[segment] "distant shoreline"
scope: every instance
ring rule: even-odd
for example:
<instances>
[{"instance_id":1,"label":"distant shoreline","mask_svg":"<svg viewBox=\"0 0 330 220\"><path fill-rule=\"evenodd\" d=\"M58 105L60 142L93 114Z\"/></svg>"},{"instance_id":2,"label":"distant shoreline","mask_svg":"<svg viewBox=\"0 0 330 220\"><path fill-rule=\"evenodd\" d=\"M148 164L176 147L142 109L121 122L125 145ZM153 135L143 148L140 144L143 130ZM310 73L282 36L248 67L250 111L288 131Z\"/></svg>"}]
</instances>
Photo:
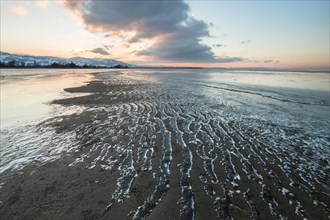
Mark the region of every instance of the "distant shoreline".
<instances>
[{"instance_id":1,"label":"distant shoreline","mask_svg":"<svg viewBox=\"0 0 330 220\"><path fill-rule=\"evenodd\" d=\"M57 65L53 65L41 66L9 66L3 65L3 63L0 64L0 69L123 69L132 68L127 66L121 65L116 65L111 67L95 66L81 66L73 64L66 64L60 65L62 64Z\"/></svg>"},{"instance_id":2,"label":"distant shoreline","mask_svg":"<svg viewBox=\"0 0 330 220\"><path fill-rule=\"evenodd\" d=\"M330 70L314 70L292 69L286 69L266 68L235 68L213 67L179 67L167 66L169 67L161 66L160 67L154 66L137 66L133 67L118 65L112 67L94 66L65 66L61 67L55 66L17 66L13 67L7 66L1 66L0 64L0 70L3 69L161 69L159 70L166 69L207 69L211 70L213 69L217 70L230 71L266 71L287 72L297 72L318 73L330 73Z\"/></svg>"}]
</instances>

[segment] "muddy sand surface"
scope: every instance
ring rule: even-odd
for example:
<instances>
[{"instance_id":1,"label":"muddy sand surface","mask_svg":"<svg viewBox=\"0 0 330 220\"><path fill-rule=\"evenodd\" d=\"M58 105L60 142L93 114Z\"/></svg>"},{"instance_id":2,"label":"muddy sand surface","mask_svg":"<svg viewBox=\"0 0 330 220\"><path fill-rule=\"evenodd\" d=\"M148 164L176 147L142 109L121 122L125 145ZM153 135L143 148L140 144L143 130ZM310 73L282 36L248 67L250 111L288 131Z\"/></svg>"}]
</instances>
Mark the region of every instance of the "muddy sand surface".
<instances>
[{"instance_id":1,"label":"muddy sand surface","mask_svg":"<svg viewBox=\"0 0 330 220\"><path fill-rule=\"evenodd\" d=\"M262 131L265 125L259 126L246 124L226 117L225 113L226 105L218 105L212 109L202 103L204 99L193 92L175 87L176 93L161 85L132 79L119 75L99 78L82 87L65 89L71 93L89 93L85 96L56 100L52 103L66 107L75 106L85 106L84 111L47 120L37 126L53 128L59 137L71 132L75 134L74 152L64 153L58 159L42 164L34 162L18 171L7 170L1 174L0 203L1 219L171 219L329 219L330 213L329 168L329 162L309 154L297 143L276 142L276 138L271 142L264 141ZM287 134L294 138L298 131L287 128Z\"/></svg>"}]
</instances>

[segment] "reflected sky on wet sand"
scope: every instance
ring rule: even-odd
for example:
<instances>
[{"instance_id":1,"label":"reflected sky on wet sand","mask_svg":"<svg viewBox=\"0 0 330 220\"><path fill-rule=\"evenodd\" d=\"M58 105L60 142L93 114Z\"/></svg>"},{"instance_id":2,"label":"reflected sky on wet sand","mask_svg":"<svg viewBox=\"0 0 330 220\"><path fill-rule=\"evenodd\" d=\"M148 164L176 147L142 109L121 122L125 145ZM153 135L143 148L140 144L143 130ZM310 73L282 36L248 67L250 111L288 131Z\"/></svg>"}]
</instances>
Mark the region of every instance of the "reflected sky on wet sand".
<instances>
[{"instance_id":1,"label":"reflected sky on wet sand","mask_svg":"<svg viewBox=\"0 0 330 220\"><path fill-rule=\"evenodd\" d=\"M93 72L112 72L118 70L57 70L45 69L39 70L33 69L21 70L10 69L1 71L1 129L20 125L46 117L49 114L51 107L48 102L62 97L72 95L63 91L64 88L79 86L92 79L93 75L87 74ZM284 89L299 89L299 93L303 93L311 95L319 95L319 91L322 93L329 91L329 73L280 72L272 71L244 71L208 69L144 69L135 70L122 70L128 77L141 78L145 79L145 75L150 80L157 81L157 78L168 79L182 80L182 83L196 82L214 86L219 83L223 85L228 84L236 86L239 85L273 88L284 91ZM328 97L322 97L323 100ZM256 90L259 88L252 88Z\"/></svg>"},{"instance_id":2,"label":"reflected sky on wet sand","mask_svg":"<svg viewBox=\"0 0 330 220\"><path fill-rule=\"evenodd\" d=\"M1 83L1 129L23 125L26 123L41 119L49 114L51 107L49 104L52 100L69 95L63 91L63 88L80 86L94 76L85 73L94 72L91 70L1 70L1 74L3 77Z\"/></svg>"}]
</instances>

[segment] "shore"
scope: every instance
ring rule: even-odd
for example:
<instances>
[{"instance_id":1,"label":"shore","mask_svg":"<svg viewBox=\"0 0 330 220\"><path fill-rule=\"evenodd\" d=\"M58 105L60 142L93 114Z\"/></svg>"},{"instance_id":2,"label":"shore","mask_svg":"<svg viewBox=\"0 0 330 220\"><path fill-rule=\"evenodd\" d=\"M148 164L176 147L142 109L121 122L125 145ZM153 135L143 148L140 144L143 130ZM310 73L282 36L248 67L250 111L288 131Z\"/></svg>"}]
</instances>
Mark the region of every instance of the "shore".
<instances>
[{"instance_id":1,"label":"shore","mask_svg":"<svg viewBox=\"0 0 330 220\"><path fill-rule=\"evenodd\" d=\"M195 95L196 103L204 98L183 90L181 96L187 98L184 103L161 86L153 83L136 80L119 75L98 76L95 80L84 86L64 89L70 93L88 93L88 95L57 100L52 103L66 107L75 106L85 106L84 111L47 120L37 126L53 128L58 136L75 133L75 150L62 155L59 159L42 164L35 162L17 171L8 170L0 174L1 183L0 194L0 219L198 219L329 219L330 211L328 160L315 161L316 170L312 167L304 167L302 161L308 160L305 150L299 146L286 145L282 148L269 145L262 141L262 135L257 128L244 126L238 121L229 120L218 112L227 106L219 105L211 109L197 106L189 97Z\"/></svg>"}]
</instances>

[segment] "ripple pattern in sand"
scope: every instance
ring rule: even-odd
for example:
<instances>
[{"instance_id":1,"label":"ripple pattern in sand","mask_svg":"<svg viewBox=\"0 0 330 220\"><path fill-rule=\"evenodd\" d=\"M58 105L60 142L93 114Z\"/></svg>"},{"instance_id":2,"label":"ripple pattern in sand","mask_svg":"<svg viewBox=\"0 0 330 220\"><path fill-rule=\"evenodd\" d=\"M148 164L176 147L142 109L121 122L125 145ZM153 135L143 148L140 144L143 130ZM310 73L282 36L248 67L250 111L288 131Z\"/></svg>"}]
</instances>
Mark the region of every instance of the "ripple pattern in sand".
<instances>
[{"instance_id":1,"label":"ripple pattern in sand","mask_svg":"<svg viewBox=\"0 0 330 220\"><path fill-rule=\"evenodd\" d=\"M82 164L88 169L99 169L105 172L114 172L117 176L116 188L113 192L103 216L111 215L111 210L134 198L136 194L136 180L143 175L152 175L153 189L128 212L123 214L132 219L144 219L156 213L164 206L178 210L177 217L184 219L202 219L206 211L209 218L232 219L248 218L253 219L309 219L330 216L329 203L329 139L325 137L312 137L300 130L252 120L240 120L233 118L229 107L221 105L214 109L204 103L199 103L187 88L179 90L181 94L165 86L144 83L119 76L115 76L86 86L86 93L93 86L101 85L97 91L88 96L59 101L58 104L66 105L70 103L87 105L86 110L79 114L72 115L50 123L57 128L59 133L74 132L79 145L76 149L77 158L69 165L73 167ZM176 202L168 204L165 200ZM73 126L71 121L78 121Z\"/></svg>"}]
</instances>

